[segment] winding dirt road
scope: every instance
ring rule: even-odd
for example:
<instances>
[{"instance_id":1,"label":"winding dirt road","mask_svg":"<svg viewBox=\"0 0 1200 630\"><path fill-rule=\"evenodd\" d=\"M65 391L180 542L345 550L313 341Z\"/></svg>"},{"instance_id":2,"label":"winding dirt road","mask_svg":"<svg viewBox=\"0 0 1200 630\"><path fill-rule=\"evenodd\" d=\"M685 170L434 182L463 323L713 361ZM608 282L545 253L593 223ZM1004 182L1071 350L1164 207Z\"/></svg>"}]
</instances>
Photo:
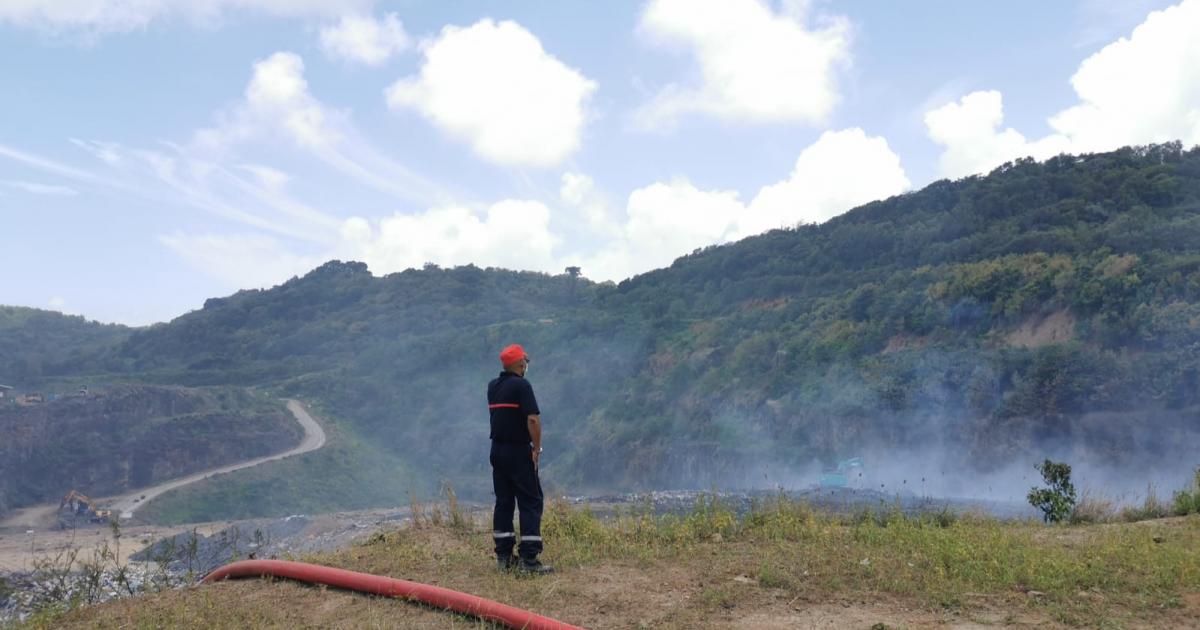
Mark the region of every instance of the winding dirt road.
<instances>
[{"instance_id":1,"label":"winding dirt road","mask_svg":"<svg viewBox=\"0 0 1200 630\"><path fill-rule=\"evenodd\" d=\"M211 477L310 452L321 448L326 442L326 433L297 400L288 398L287 407L304 429L305 435L300 444L294 448L284 452L237 463L175 479L153 486L131 491L127 493L96 500L98 505L105 506L123 519L131 518L137 509L164 493ZM45 504L20 509L0 523L0 527L11 528L38 528L52 525L59 504Z\"/></svg>"}]
</instances>

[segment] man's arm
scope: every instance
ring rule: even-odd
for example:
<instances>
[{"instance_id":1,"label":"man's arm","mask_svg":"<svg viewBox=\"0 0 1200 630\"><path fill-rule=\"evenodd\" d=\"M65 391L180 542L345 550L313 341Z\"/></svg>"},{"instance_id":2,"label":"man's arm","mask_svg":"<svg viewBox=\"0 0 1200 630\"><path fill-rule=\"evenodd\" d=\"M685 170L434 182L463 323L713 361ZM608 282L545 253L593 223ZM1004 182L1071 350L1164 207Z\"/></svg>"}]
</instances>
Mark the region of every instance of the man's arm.
<instances>
[{"instance_id":1,"label":"man's arm","mask_svg":"<svg viewBox=\"0 0 1200 630\"><path fill-rule=\"evenodd\" d=\"M530 414L527 418L527 425L529 434L533 445L532 456L535 466L537 465L541 448L542 437L542 433L539 414Z\"/></svg>"}]
</instances>

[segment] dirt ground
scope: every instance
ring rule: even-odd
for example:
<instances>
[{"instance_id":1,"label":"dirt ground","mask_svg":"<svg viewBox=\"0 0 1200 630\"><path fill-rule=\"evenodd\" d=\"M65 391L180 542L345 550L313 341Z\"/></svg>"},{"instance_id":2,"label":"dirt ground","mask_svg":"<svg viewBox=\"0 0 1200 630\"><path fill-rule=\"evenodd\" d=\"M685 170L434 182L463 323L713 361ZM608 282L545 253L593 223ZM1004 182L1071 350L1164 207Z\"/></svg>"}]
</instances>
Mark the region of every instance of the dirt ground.
<instances>
[{"instance_id":1,"label":"dirt ground","mask_svg":"<svg viewBox=\"0 0 1200 630\"><path fill-rule=\"evenodd\" d=\"M90 525L73 530L0 528L0 572L23 572L32 570L38 559L50 559L73 548L79 549L79 558L91 558L92 552L106 546L116 554L118 546L108 525ZM225 523L206 523L193 525L167 527L148 525L135 525L122 528L119 548L120 562L127 563L131 554L135 553L152 541L196 528L199 533L208 535L224 527Z\"/></svg>"},{"instance_id":2,"label":"dirt ground","mask_svg":"<svg viewBox=\"0 0 1200 630\"><path fill-rule=\"evenodd\" d=\"M53 559L58 554L72 548L79 548L79 558L90 558L92 551L107 547L116 553L117 547L110 525L86 524L71 530L60 530L46 525L54 519L51 511L48 519L41 519L38 528L0 527L0 573L30 571L37 560ZM273 542L291 547L299 554L344 548L357 538L367 535L384 525L397 527L406 522L410 510L406 507L398 507L331 513L304 517L307 525L294 535ZM257 521L219 521L169 526L149 525L135 520L121 522L120 563L129 563L130 556L154 542L195 529L199 535L210 536L236 523L265 523L272 519L261 519Z\"/></svg>"}]
</instances>

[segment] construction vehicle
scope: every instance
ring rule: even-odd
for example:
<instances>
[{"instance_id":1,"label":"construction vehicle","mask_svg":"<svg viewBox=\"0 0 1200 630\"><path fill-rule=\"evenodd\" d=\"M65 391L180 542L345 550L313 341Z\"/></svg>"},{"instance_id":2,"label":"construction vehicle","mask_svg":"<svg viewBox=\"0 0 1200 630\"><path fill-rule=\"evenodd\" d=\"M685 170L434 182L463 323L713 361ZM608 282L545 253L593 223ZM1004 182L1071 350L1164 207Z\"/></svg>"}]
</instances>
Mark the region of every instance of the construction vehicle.
<instances>
[{"instance_id":1,"label":"construction vehicle","mask_svg":"<svg viewBox=\"0 0 1200 630\"><path fill-rule=\"evenodd\" d=\"M100 509L92 499L76 490L71 490L60 502L58 517L60 527L65 529L70 528L81 522L98 524L106 523L110 520L112 512L106 509Z\"/></svg>"},{"instance_id":2,"label":"construction vehicle","mask_svg":"<svg viewBox=\"0 0 1200 630\"><path fill-rule=\"evenodd\" d=\"M852 482L857 482L860 487L863 468L862 458L854 457L838 463L836 469L827 470L820 476L820 488L848 488Z\"/></svg>"}]
</instances>

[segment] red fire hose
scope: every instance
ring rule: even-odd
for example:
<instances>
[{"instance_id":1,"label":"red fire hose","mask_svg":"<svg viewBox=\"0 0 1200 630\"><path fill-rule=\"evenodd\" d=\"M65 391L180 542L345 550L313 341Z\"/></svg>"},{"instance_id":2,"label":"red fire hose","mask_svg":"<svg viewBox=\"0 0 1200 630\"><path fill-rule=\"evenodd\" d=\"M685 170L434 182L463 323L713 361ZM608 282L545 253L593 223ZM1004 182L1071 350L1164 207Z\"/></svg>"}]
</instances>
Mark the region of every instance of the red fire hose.
<instances>
[{"instance_id":1,"label":"red fire hose","mask_svg":"<svg viewBox=\"0 0 1200 630\"><path fill-rule=\"evenodd\" d=\"M300 562L273 560L247 560L230 563L204 576L202 583L210 583L229 578L272 576L385 596L419 601L434 607L447 609L506 625L512 628L532 630L583 630L575 626L491 600L453 590L420 583Z\"/></svg>"}]
</instances>

